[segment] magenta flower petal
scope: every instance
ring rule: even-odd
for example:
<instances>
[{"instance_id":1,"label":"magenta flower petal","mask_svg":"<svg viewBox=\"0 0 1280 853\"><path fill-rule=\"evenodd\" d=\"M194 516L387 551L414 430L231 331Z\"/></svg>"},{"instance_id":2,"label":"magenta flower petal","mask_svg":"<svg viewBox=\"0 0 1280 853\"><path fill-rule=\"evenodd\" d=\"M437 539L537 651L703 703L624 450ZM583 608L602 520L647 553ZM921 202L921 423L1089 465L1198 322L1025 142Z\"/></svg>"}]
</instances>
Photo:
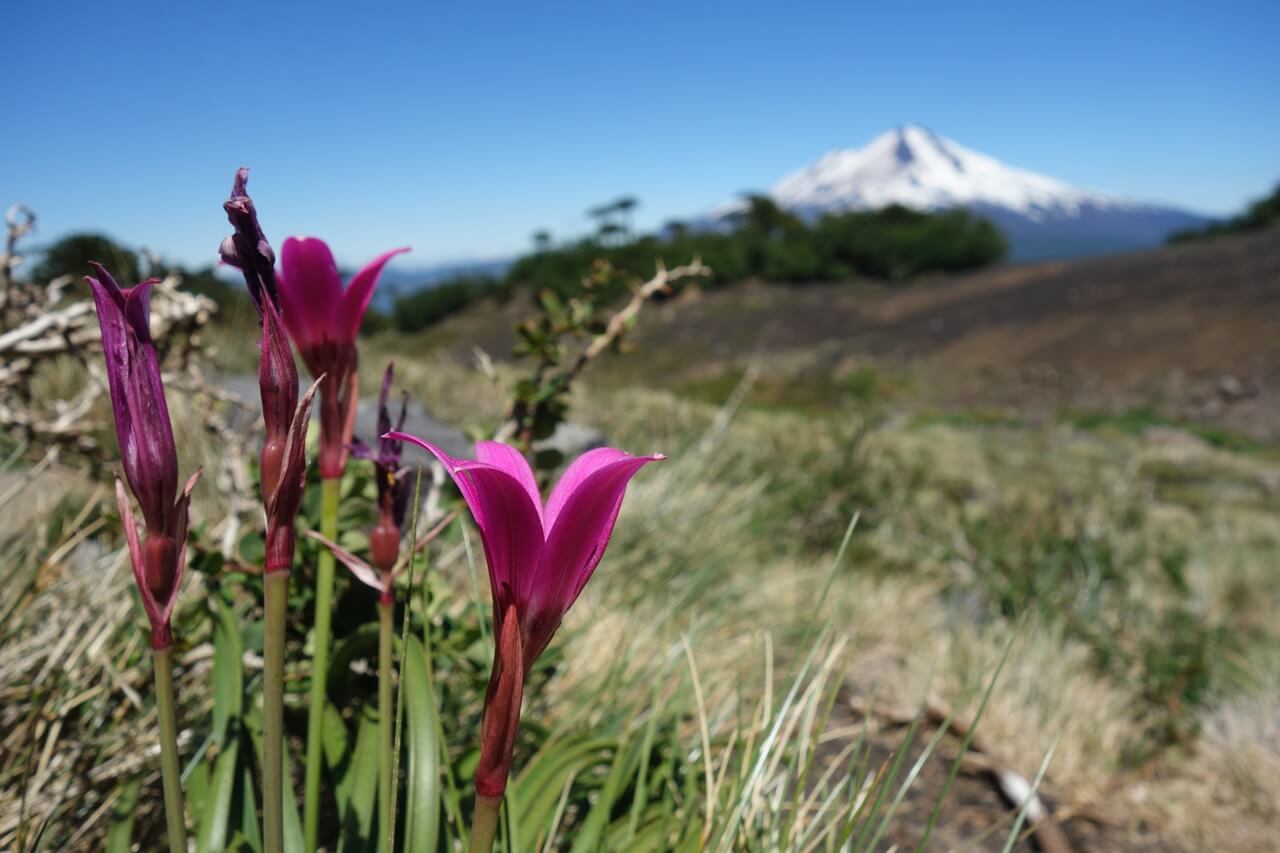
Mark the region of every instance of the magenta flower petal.
<instances>
[{"instance_id":1,"label":"magenta flower petal","mask_svg":"<svg viewBox=\"0 0 1280 853\"><path fill-rule=\"evenodd\" d=\"M604 447L588 451L577 458L569 465L548 497L544 513L544 530L549 533L567 499L590 475L616 461L631 458L630 454L613 448Z\"/></svg>"},{"instance_id":2,"label":"magenta flower petal","mask_svg":"<svg viewBox=\"0 0 1280 853\"><path fill-rule=\"evenodd\" d=\"M406 433L392 432L386 436L391 439L410 442L432 453L443 465L459 488L478 526L486 556L497 614L501 613L516 600L520 589L527 587L536 568L543 548L542 526L538 508L521 482L505 470L488 463L455 459L437 446Z\"/></svg>"},{"instance_id":3,"label":"magenta flower petal","mask_svg":"<svg viewBox=\"0 0 1280 853\"><path fill-rule=\"evenodd\" d=\"M341 340L354 340L357 335L383 268L392 257L411 250L407 247L402 247L385 253L375 259L355 274L342 295L339 309L333 319L332 335Z\"/></svg>"},{"instance_id":4,"label":"magenta flower petal","mask_svg":"<svg viewBox=\"0 0 1280 853\"><path fill-rule=\"evenodd\" d=\"M335 310L342 297L342 281L331 251L324 241L316 238L290 237L284 241L281 252L281 269L277 276L285 324L299 349L304 351L310 346L318 345L331 336Z\"/></svg>"},{"instance_id":5,"label":"magenta flower petal","mask_svg":"<svg viewBox=\"0 0 1280 853\"><path fill-rule=\"evenodd\" d=\"M475 446L478 461L500 469L514 477L524 488L538 511L540 519L542 514L541 495L532 469L523 454L511 446L495 441L478 441Z\"/></svg>"},{"instance_id":6,"label":"magenta flower petal","mask_svg":"<svg viewBox=\"0 0 1280 853\"><path fill-rule=\"evenodd\" d=\"M547 536L540 563L527 602L526 620L528 643L525 651L530 661L539 655L551 638L564 615L576 600L602 558L611 535L630 479L646 464L664 459L661 455L637 457L624 456L594 469L592 473L580 479L565 499Z\"/></svg>"}]
</instances>

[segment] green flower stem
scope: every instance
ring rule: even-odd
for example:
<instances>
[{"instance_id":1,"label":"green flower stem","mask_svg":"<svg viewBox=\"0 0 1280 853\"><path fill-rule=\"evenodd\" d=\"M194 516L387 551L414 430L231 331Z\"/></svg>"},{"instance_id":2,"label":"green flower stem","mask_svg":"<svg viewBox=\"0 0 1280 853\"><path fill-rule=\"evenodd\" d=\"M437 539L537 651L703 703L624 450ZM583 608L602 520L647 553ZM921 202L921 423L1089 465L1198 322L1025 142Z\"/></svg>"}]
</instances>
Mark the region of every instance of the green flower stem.
<instances>
[{"instance_id":1,"label":"green flower stem","mask_svg":"<svg viewBox=\"0 0 1280 853\"><path fill-rule=\"evenodd\" d=\"M321 548L317 568L313 659L312 664L306 759L304 821L305 850L317 850L318 825L320 806L320 781L323 758L322 747L322 731L326 693L334 571L334 557L328 548ZM341 478L324 478L322 484L321 534L331 541L336 541Z\"/></svg>"},{"instance_id":2,"label":"green flower stem","mask_svg":"<svg viewBox=\"0 0 1280 853\"><path fill-rule=\"evenodd\" d=\"M378 691L379 743L379 817L380 837L385 843L384 851L394 851L394 839L392 835L392 805L394 794L392 786L392 768L393 754L392 741L394 712L392 702L392 642L394 601L379 602L379 686Z\"/></svg>"},{"instance_id":3,"label":"green flower stem","mask_svg":"<svg viewBox=\"0 0 1280 853\"><path fill-rule=\"evenodd\" d=\"M477 796L468 853L491 853L496 836L502 799L481 796Z\"/></svg>"},{"instance_id":4,"label":"green flower stem","mask_svg":"<svg viewBox=\"0 0 1280 853\"><path fill-rule=\"evenodd\" d=\"M161 750L163 787L168 839L171 853L187 853L183 798L180 777L180 763L178 754L172 665L172 647L153 650L154 671Z\"/></svg>"},{"instance_id":5,"label":"green flower stem","mask_svg":"<svg viewBox=\"0 0 1280 853\"><path fill-rule=\"evenodd\" d=\"M264 853L283 853L284 762L283 751L283 711L285 632L289 576L287 571L275 571L264 575L265 614L264 637L264 654L263 821Z\"/></svg>"}]
</instances>

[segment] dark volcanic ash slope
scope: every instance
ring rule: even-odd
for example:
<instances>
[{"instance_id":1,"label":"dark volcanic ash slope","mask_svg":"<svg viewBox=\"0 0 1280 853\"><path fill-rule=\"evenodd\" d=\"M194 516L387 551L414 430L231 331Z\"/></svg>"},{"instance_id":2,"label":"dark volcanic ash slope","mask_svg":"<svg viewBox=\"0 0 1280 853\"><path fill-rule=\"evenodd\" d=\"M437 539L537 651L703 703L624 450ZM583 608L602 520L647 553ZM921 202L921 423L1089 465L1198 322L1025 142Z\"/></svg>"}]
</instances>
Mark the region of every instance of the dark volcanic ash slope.
<instances>
[{"instance_id":1,"label":"dark volcanic ash slope","mask_svg":"<svg viewBox=\"0 0 1280 853\"><path fill-rule=\"evenodd\" d=\"M688 296L647 308L634 335L639 351L593 374L674 386L741 368L749 359L760 358L765 378L814 383L830 380L870 359L882 365L910 366L930 404L1042 412L1153 407L1169 415L1222 423L1261 436L1280 436L1280 228L1267 231L1104 258L1001 267L977 273L888 288L855 284L792 286L754 284ZM496 357L506 357L513 342L511 323L528 308L514 303L502 309L483 305L444 325L432 337L465 359L476 341Z\"/></svg>"}]
</instances>

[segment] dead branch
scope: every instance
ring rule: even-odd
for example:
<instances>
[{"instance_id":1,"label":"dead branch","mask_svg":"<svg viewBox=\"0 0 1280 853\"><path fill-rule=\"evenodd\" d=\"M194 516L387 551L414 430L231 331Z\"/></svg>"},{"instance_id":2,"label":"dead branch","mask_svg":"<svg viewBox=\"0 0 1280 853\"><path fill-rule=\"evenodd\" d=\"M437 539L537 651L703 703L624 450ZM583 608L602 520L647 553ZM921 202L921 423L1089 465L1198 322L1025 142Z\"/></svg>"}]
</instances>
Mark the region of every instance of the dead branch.
<instances>
[{"instance_id":1,"label":"dead branch","mask_svg":"<svg viewBox=\"0 0 1280 853\"><path fill-rule=\"evenodd\" d=\"M567 366L550 375L536 376L537 383L553 383L567 390L590 362L615 345L635 322L645 303L660 295L670 294L672 284L682 279L711 276L712 270L696 257L690 263L668 270L659 258L655 275L635 289L629 302L611 317L605 326ZM495 440L509 442L521 431L521 414L517 405L496 433Z\"/></svg>"},{"instance_id":2,"label":"dead branch","mask_svg":"<svg viewBox=\"0 0 1280 853\"><path fill-rule=\"evenodd\" d=\"M62 275L41 289L14 276L20 257L17 252L18 241L33 229L36 216L26 208L16 204L6 215L7 238L0 268L3 290L0 294L0 428L24 441L29 448L42 452L54 447L92 458L100 448L96 435L103 426L99 402L107 388L100 361L101 337L92 300L83 298L64 305L64 297L74 278ZM189 365L191 353L199 349L198 331L209 322L215 307L210 299L179 290L180 279L172 275L155 286L151 303L151 333L161 353L181 368ZM42 367L59 359L78 364L85 378L68 396L53 397L41 384Z\"/></svg>"}]
</instances>

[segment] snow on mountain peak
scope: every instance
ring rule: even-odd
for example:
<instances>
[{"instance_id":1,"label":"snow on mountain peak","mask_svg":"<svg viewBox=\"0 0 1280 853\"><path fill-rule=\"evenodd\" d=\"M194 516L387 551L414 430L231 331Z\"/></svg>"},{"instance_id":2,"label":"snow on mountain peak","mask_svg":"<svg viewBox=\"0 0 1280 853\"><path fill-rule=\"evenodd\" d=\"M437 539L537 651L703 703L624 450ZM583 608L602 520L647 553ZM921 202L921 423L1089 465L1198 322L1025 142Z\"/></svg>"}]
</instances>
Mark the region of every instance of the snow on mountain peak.
<instances>
[{"instance_id":1,"label":"snow on mountain peak","mask_svg":"<svg viewBox=\"0 0 1280 853\"><path fill-rule=\"evenodd\" d=\"M1127 207L1127 203L1113 196L1082 190L1043 175L1009 166L940 136L921 125L908 124L881 134L863 148L832 150L807 167L782 179L770 193L781 206L794 210L839 211L881 208L895 203L922 210L979 205L998 206L1037 221L1049 213L1074 217L1084 205L1103 208Z\"/></svg>"}]
</instances>

